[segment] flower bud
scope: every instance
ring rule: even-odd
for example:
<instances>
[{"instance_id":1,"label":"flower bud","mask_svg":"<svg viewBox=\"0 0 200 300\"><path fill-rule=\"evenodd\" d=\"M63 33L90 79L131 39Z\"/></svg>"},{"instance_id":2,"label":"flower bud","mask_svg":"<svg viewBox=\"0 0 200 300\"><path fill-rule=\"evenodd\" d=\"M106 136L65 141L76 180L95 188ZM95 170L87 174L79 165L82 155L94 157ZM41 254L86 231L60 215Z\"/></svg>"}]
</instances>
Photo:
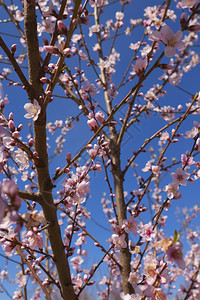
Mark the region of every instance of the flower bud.
<instances>
[{"instance_id":1,"label":"flower bud","mask_svg":"<svg viewBox=\"0 0 200 300\"><path fill-rule=\"evenodd\" d=\"M12 112L9 114L9 120L13 120L14 118L14 116Z\"/></svg>"},{"instance_id":2,"label":"flower bud","mask_svg":"<svg viewBox=\"0 0 200 300\"><path fill-rule=\"evenodd\" d=\"M23 127L23 124L20 124L19 126L18 124L17 131L21 131Z\"/></svg>"},{"instance_id":3,"label":"flower bud","mask_svg":"<svg viewBox=\"0 0 200 300\"><path fill-rule=\"evenodd\" d=\"M50 80L46 77L42 77L41 76L40 81L45 84L49 84L50 82Z\"/></svg>"},{"instance_id":4,"label":"flower bud","mask_svg":"<svg viewBox=\"0 0 200 300\"><path fill-rule=\"evenodd\" d=\"M65 48L63 51L64 56L66 57L70 57L71 51L71 49L69 48Z\"/></svg>"},{"instance_id":5,"label":"flower bud","mask_svg":"<svg viewBox=\"0 0 200 300\"><path fill-rule=\"evenodd\" d=\"M69 163L71 159L71 153L69 151L68 154L66 156L66 161Z\"/></svg>"},{"instance_id":6,"label":"flower bud","mask_svg":"<svg viewBox=\"0 0 200 300\"><path fill-rule=\"evenodd\" d=\"M95 119L93 118L89 120L88 119L87 123L92 130L96 130L98 127L98 125Z\"/></svg>"},{"instance_id":7,"label":"flower bud","mask_svg":"<svg viewBox=\"0 0 200 300\"><path fill-rule=\"evenodd\" d=\"M98 111L95 115L96 120L100 122L101 124L104 123L105 119L104 113L102 111Z\"/></svg>"},{"instance_id":8,"label":"flower bud","mask_svg":"<svg viewBox=\"0 0 200 300\"><path fill-rule=\"evenodd\" d=\"M60 52L58 48L53 46L44 46L45 51L46 51L51 54L55 54L58 55L60 54Z\"/></svg>"},{"instance_id":9,"label":"flower bud","mask_svg":"<svg viewBox=\"0 0 200 300\"><path fill-rule=\"evenodd\" d=\"M11 47L11 52L13 55L16 51L17 45L15 44L14 43Z\"/></svg>"},{"instance_id":10,"label":"flower bud","mask_svg":"<svg viewBox=\"0 0 200 300\"><path fill-rule=\"evenodd\" d=\"M34 139L32 138L30 138L28 142L28 146L31 147L34 145Z\"/></svg>"},{"instance_id":11,"label":"flower bud","mask_svg":"<svg viewBox=\"0 0 200 300\"><path fill-rule=\"evenodd\" d=\"M183 29L187 29L187 15L184 11L181 15L180 20L180 24L182 28Z\"/></svg>"},{"instance_id":12,"label":"flower bud","mask_svg":"<svg viewBox=\"0 0 200 300\"><path fill-rule=\"evenodd\" d=\"M18 138L20 134L20 132L18 131L14 131L12 134L12 135L14 138Z\"/></svg>"},{"instance_id":13,"label":"flower bud","mask_svg":"<svg viewBox=\"0 0 200 300\"><path fill-rule=\"evenodd\" d=\"M200 25L192 25L188 27L188 30L192 32L200 31Z\"/></svg>"},{"instance_id":14,"label":"flower bud","mask_svg":"<svg viewBox=\"0 0 200 300\"><path fill-rule=\"evenodd\" d=\"M14 132L15 130L15 125L13 121L14 120L9 120L8 125L9 128L11 132Z\"/></svg>"},{"instance_id":15,"label":"flower bud","mask_svg":"<svg viewBox=\"0 0 200 300\"><path fill-rule=\"evenodd\" d=\"M58 30L58 34L64 34L66 37L68 32L66 27L64 23L60 20L58 20L57 23Z\"/></svg>"},{"instance_id":16,"label":"flower bud","mask_svg":"<svg viewBox=\"0 0 200 300\"><path fill-rule=\"evenodd\" d=\"M170 64L166 64L162 63L164 64L159 64L158 67L165 70L173 70L173 66L169 65Z\"/></svg>"}]
</instances>

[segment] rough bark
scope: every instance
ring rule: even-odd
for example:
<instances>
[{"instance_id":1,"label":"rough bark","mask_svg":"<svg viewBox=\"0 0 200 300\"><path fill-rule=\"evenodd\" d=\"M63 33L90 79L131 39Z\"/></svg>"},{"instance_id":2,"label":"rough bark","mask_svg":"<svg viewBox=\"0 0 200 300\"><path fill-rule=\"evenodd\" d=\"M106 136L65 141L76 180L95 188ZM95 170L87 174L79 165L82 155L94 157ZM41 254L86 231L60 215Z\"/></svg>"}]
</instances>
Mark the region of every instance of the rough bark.
<instances>
[{"instance_id":1,"label":"rough bark","mask_svg":"<svg viewBox=\"0 0 200 300\"><path fill-rule=\"evenodd\" d=\"M56 265L61 288L62 297L66 300L71 300L76 299L72 285L69 265L65 253L64 245L63 244L59 224L58 226L57 211L56 207L54 204L52 194L52 185L49 173L48 164L48 156L46 142L46 112L43 110L38 119L34 124L34 128L35 150L38 154L39 162L36 167L39 192L41 199L41 203L46 221L49 225L48 230L48 234L54 259ZM42 93L42 85L40 82L40 59L37 34L37 26L35 8L35 0L24 0L24 20L27 49L29 68L29 81L32 91L32 95L31 102L35 97L40 103L42 108L42 103L39 97Z\"/></svg>"},{"instance_id":2,"label":"rough bark","mask_svg":"<svg viewBox=\"0 0 200 300\"><path fill-rule=\"evenodd\" d=\"M116 146L116 141L117 139L116 134L112 133L113 137L115 134L115 138L111 139L112 161L112 173L114 181L115 192L115 196L117 208L117 217L119 226L121 227L123 223L123 220L127 218L126 213L126 207L124 197L124 186L123 188L124 177L121 169L120 152L120 146ZM123 290L125 295L134 293L134 290L132 286L128 281L131 270L130 261L131 263L131 252L130 254L129 249L128 247L123 249L120 252L120 259L122 282ZM126 240L128 246L128 236L126 233Z\"/></svg>"}]
</instances>

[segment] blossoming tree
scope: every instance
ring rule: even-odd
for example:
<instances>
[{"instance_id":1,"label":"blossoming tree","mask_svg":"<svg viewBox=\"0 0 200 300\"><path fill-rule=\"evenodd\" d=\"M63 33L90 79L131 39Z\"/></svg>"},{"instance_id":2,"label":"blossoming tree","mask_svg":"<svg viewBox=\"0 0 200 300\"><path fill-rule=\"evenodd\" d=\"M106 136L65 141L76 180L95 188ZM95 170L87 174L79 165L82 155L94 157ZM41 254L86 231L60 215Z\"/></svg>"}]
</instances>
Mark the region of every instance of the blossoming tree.
<instances>
[{"instance_id":1,"label":"blossoming tree","mask_svg":"<svg viewBox=\"0 0 200 300\"><path fill-rule=\"evenodd\" d=\"M8 299L83 299L92 292L92 299L167 299L177 293L177 299L198 299L200 295L200 253L198 229L193 230L193 221L199 212L198 203L182 212L184 217L179 229L173 231L166 219L173 214L176 204L180 206L185 191L200 178L200 126L198 122L200 111L200 96L197 83L195 91L190 92L190 85L181 87L181 80L199 64L198 43L200 4L198 0L164 1L156 5L146 7L146 1L142 1L72 0L30 0L18 1L0 0L2 29L0 35L1 59L0 145L1 149L0 160L1 181L0 186L0 235L2 267L0 289ZM92 215L87 208L88 197L92 198L94 206L101 196L102 210L105 215L100 225L109 229L109 235L101 242L103 234L99 229L93 235L90 219L97 218L97 212ZM175 90L184 94L185 99L169 101L167 93L172 86ZM97 264L82 263L91 252L98 259ZM11 277L16 276L17 289L11 293L7 287L13 284ZM132 136L137 128L140 132L137 142ZM57 119L57 114L63 115L64 109L65 120ZM99 192L93 193L89 191L93 185ZM128 148L123 146L128 137ZM136 9L142 12L138 19ZM71 141L65 141L65 135L70 137ZM12 275L8 271L12 265Z\"/></svg>"}]
</instances>

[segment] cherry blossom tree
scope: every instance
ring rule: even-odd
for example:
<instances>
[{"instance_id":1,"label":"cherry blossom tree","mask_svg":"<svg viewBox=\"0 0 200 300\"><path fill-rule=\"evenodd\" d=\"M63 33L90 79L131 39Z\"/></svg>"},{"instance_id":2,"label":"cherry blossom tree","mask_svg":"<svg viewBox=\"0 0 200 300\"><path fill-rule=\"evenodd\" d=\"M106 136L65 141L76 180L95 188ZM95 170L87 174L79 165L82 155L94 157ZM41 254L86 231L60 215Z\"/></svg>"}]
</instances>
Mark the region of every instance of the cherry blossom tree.
<instances>
[{"instance_id":1,"label":"cherry blossom tree","mask_svg":"<svg viewBox=\"0 0 200 300\"><path fill-rule=\"evenodd\" d=\"M166 0L152 6L145 1L117 0L76 0L26 0L22 1L0 0L1 18L0 47L0 86L1 90L0 111L0 170L1 174L0 189L0 221L1 291L9 299L83 299L87 296L92 299L179 299L198 299L200 295L200 262L199 227L194 227L200 210L197 202L189 201L188 208L181 209L184 195L200 178L200 126L198 122L200 111L200 93L196 77L200 61L199 57L200 5L199 0ZM176 207L179 212L180 223L176 229L167 220L171 215L174 219ZM92 214L87 207L90 199L98 208ZM96 256L97 264L91 263L86 259L92 254ZM100 225L96 220L98 213L105 214ZM102 212L100 212L97 203L101 202ZM106 235L99 227L107 229ZM132 136L138 131L137 140ZM191 198L196 198L194 190ZM98 228L93 235L93 227ZM17 284L16 291L11 287Z\"/></svg>"}]
</instances>

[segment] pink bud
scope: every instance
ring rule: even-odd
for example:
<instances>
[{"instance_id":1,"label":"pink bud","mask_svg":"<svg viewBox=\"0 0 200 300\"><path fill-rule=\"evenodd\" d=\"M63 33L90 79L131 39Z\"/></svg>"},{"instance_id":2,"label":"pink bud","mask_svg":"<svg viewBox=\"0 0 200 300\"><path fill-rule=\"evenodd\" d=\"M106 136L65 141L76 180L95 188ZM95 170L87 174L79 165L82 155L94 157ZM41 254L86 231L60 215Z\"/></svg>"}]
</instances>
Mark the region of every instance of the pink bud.
<instances>
[{"instance_id":1,"label":"pink bud","mask_svg":"<svg viewBox=\"0 0 200 300\"><path fill-rule=\"evenodd\" d=\"M87 144L86 148L87 146L87 149L92 149L93 145L92 147L92 144Z\"/></svg>"},{"instance_id":2,"label":"pink bud","mask_svg":"<svg viewBox=\"0 0 200 300\"><path fill-rule=\"evenodd\" d=\"M103 112L102 111L98 111L95 115L95 117L101 124L104 123L105 119L105 116Z\"/></svg>"},{"instance_id":3,"label":"pink bud","mask_svg":"<svg viewBox=\"0 0 200 300\"><path fill-rule=\"evenodd\" d=\"M184 107L182 105L178 105L177 111L179 111Z\"/></svg>"},{"instance_id":4,"label":"pink bud","mask_svg":"<svg viewBox=\"0 0 200 300\"><path fill-rule=\"evenodd\" d=\"M8 122L8 126L11 132L14 132L15 130L15 126L13 120L11 120Z\"/></svg>"},{"instance_id":5,"label":"pink bud","mask_svg":"<svg viewBox=\"0 0 200 300\"><path fill-rule=\"evenodd\" d=\"M12 135L14 138L18 138L20 134L20 132L18 131L14 131L12 134Z\"/></svg>"},{"instance_id":6,"label":"pink bud","mask_svg":"<svg viewBox=\"0 0 200 300\"><path fill-rule=\"evenodd\" d=\"M67 36L67 34L68 32L66 27L64 23L60 20L58 20L57 23L58 28L58 32L59 34L63 34Z\"/></svg>"},{"instance_id":7,"label":"pink bud","mask_svg":"<svg viewBox=\"0 0 200 300\"><path fill-rule=\"evenodd\" d=\"M18 124L17 131L21 131L23 127L23 124L20 124L19 126Z\"/></svg>"},{"instance_id":8,"label":"pink bud","mask_svg":"<svg viewBox=\"0 0 200 300\"><path fill-rule=\"evenodd\" d=\"M73 19L72 23L73 21L73 25L77 26L78 24L78 19Z\"/></svg>"},{"instance_id":9,"label":"pink bud","mask_svg":"<svg viewBox=\"0 0 200 300\"><path fill-rule=\"evenodd\" d=\"M95 281L91 281L87 283L88 286L92 285L96 282Z\"/></svg>"},{"instance_id":10,"label":"pink bud","mask_svg":"<svg viewBox=\"0 0 200 300\"><path fill-rule=\"evenodd\" d=\"M51 96L52 94L52 92L51 91L47 91L46 94L47 96Z\"/></svg>"},{"instance_id":11,"label":"pink bud","mask_svg":"<svg viewBox=\"0 0 200 300\"><path fill-rule=\"evenodd\" d=\"M15 44L14 43L11 47L11 52L13 55L16 51L16 49L17 45Z\"/></svg>"},{"instance_id":12,"label":"pink bud","mask_svg":"<svg viewBox=\"0 0 200 300\"><path fill-rule=\"evenodd\" d=\"M58 54L56 55L60 54L60 52L58 48L53 46L44 46L44 48L48 53L53 54Z\"/></svg>"},{"instance_id":13,"label":"pink bud","mask_svg":"<svg viewBox=\"0 0 200 300\"><path fill-rule=\"evenodd\" d=\"M89 120L88 119L87 123L91 129L96 130L98 127L98 125L95 119L93 118Z\"/></svg>"},{"instance_id":14,"label":"pink bud","mask_svg":"<svg viewBox=\"0 0 200 300\"><path fill-rule=\"evenodd\" d=\"M66 156L66 161L69 162L70 162L71 158L71 153L69 151L68 154Z\"/></svg>"},{"instance_id":15,"label":"pink bud","mask_svg":"<svg viewBox=\"0 0 200 300\"><path fill-rule=\"evenodd\" d=\"M159 68L166 70L173 70L173 66L172 66L168 64L159 64L159 66L158 64Z\"/></svg>"},{"instance_id":16,"label":"pink bud","mask_svg":"<svg viewBox=\"0 0 200 300\"><path fill-rule=\"evenodd\" d=\"M64 56L66 57L70 57L71 51L71 49L69 48L65 48L63 51Z\"/></svg>"},{"instance_id":17,"label":"pink bud","mask_svg":"<svg viewBox=\"0 0 200 300\"><path fill-rule=\"evenodd\" d=\"M41 79L40 77L40 81L45 84L47 84L51 81L46 77L42 77Z\"/></svg>"},{"instance_id":18,"label":"pink bud","mask_svg":"<svg viewBox=\"0 0 200 300\"><path fill-rule=\"evenodd\" d=\"M14 116L12 112L9 114L9 120L13 120L14 118Z\"/></svg>"},{"instance_id":19,"label":"pink bud","mask_svg":"<svg viewBox=\"0 0 200 300\"><path fill-rule=\"evenodd\" d=\"M57 167L55 171L55 175L57 175L60 171L60 167Z\"/></svg>"},{"instance_id":20,"label":"pink bud","mask_svg":"<svg viewBox=\"0 0 200 300\"><path fill-rule=\"evenodd\" d=\"M78 86L78 80L76 78L74 81L74 84Z\"/></svg>"},{"instance_id":21,"label":"pink bud","mask_svg":"<svg viewBox=\"0 0 200 300\"><path fill-rule=\"evenodd\" d=\"M183 29L187 29L187 15L184 11L181 15L180 20L180 24L182 28Z\"/></svg>"},{"instance_id":22,"label":"pink bud","mask_svg":"<svg viewBox=\"0 0 200 300\"><path fill-rule=\"evenodd\" d=\"M34 139L32 138L30 138L28 142L28 146L31 147L34 145Z\"/></svg>"},{"instance_id":23,"label":"pink bud","mask_svg":"<svg viewBox=\"0 0 200 300\"><path fill-rule=\"evenodd\" d=\"M200 25L192 25L188 27L188 30L192 32L200 31Z\"/></svg>"}]
</instances>

